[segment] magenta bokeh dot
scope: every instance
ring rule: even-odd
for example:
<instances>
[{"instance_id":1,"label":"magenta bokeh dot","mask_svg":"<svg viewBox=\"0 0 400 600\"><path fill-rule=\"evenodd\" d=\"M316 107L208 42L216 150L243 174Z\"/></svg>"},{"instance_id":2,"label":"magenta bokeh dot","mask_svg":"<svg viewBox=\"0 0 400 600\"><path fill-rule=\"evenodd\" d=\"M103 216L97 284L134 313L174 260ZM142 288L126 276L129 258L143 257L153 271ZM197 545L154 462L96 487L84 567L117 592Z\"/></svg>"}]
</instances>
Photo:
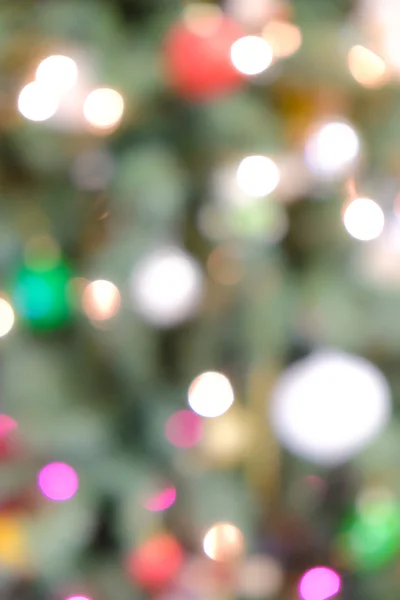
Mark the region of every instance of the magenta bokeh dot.
<instances>
[{"instance_id":1,"label":"magenta bokeh dot","mask_svg":"<svg viewBox=\"0 0 400 600\"><path fill-rule=\"evenodd\" d=\"M6 436L6 435L12 431L17 428L18 424L17 423L14 419L7 415L1 413L0 418L0 437Z\"/></svg>"},{"instance_id":2,"label":"magenta bokeh dot","mask_svg":"<svg viewBox=\"0 0 400 600\"><path fill-rule=\"evenodd\" d=\"M171 507L174 503L176 499L176 489L173 487L169 487L160 492L159 492L148 498L145 504L146 509L152 512L160 512L166 510Z\"/></svg>"},{"instance_id":3,"label":"magenta bokeh dot","mask_svg":"<svg viewBox=\"0 0 400 600\"><path fill-rule=\"evenodd\" d=\"M299 584L299 593L302 599L303 600L326 600L333 597L340 591L341 585L341 581L339 575L331 569L326 567L316 567L306 572L302 577Z\"/></svg>"},{"instance_id":4,"label":"magenta bokeh dot","mask_svg":"<svg viewBox=\"0 0 400 600\"><path fill-rule=\"evenodd\" d=\"M78 475L72 467L64 463L50 463L41 469L38 476L38 485L44 496L54 501L66 501L73 497L77 491L79 486Z\"/></svg>"},{"instance_id":5,"label":"magenta bokeh dot","mask_svg":"<svg viewBox=\"0 0 400 600\"><path fill-rule=\"evenodd\" d=\"M194 446L200 442L203 436L203 421L201 417L189 410L180 410L172 415L167 421L165 427L165 433L166 437L171 444L180 448L189 448Z\"/></svg>"},{"instance_id":6,"label":"magenta bokeh dot","mask_svg":"<svg viewBox=\"0 0 400 600\"><path fill-rule=\"evenodd\" d=\"M69 597L64 600L92 600L89 597L85 596L69 596Z\"/></svg>"}]
</instances>

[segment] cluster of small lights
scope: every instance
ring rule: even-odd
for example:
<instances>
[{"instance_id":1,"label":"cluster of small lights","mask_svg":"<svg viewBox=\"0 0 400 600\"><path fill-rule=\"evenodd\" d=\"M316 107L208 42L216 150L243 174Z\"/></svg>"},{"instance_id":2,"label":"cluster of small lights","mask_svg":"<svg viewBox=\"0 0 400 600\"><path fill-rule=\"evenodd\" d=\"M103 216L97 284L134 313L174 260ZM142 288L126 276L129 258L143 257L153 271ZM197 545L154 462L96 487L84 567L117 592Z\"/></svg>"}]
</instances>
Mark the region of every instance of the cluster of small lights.
<instances>
[{"instance_id":1,"label":"cluster of small lights","mask_svg":"<svg viewBox=\"0 0 400 600\"><path fill-rule=\"evenodd\" d=\"M6 336L11 330L14 324L15 320L15 316L14 311L11 305L4 298L0 298L0 337Z\"/></svg>"},{"instance_id":2,"label":"cluster of small lights","mask_svg":"<svg viewBox=\"0 0 400 600\"><path fill-rule=\"evenodd\" d=\"M356 45L350 49L348 56L348 64L350 72L357 82L365 87L377 87L386 82L387 68L383 59L370 50L360 45Z\"/></svg>"},{"instance_id":3,"label":"cluster of small lights","mask_svg":"<svg viewBox=\"0 0 400 600\"><path fill-rule=\"evenodd\" d=\"M263 197L268 195L274 191L278 185L280 180L280 173L278 167L268 156L259 155L245 157L239 164L236 175L237 183L240 189L245 193L253 197Z\"/></svg>"},{"instance_id":4,"label":"cluster of small lights","mask_svg":"<svg viewBox=\"0 0 400 600\"><path fill-rule=\"evenodd\" d=\"M196 378L190 386L188 394L188 401L189 405L194 412L203 417L214 418L222 415L231 407L234 401L234 392L231 384L228 378L223 374L216 372L206 372Z\"/></svg>"},{"instance_id":5,"label":"cluster of small lights","mask_svg":"<svg viewBox=\"0 0 400 600\"><path fill-rule=\"evenodd\" d=\"M330 568L321 566L313 568L306 572L302 577L299 583L299 593L302 600L327 600L335 596L340 592L341 586L341 580L338 574Z\"/></svg>"},{"instance_id":6,"label":"cluster of small lights","mask_svg":"<svg viewBox=\"0 0 400 600\"><path fill-rule=\"evenodd\" d=\"M234 560L240 557L244 550L244 539L243 535L237 527L230 523L217 523L208 530L203 541L203 549L205 554L214 561L222 562L226 562Z\"/></svg>"},{"instance_id":7,"label":"cluster of small lights","mask_svg":"<svg viewBox=\"0 0 400 600\"><path fill-rule=\"evenodd\" d=\"M231 61L235 68L242 74L251 76L260 74L268 68L272 62L273 56L272 50L269 44L264 38L257 36L245 36L234 42L231 48Z\"/></svg>"},{"instance_id":8,"label":"cluster of small lights","mask_svg":"<svg viewBox=\"0 0 400 600\"><path fill-rule=\"evenodd\" d=\"M343 219L344 225L348 233L354 238L361 241L369 241L378 238L383 231L385 223L385 219L383 211L377 203L371 199L367 198L357 198L348 204L344 212Z\"/></svg>"},{"instance_id":9,"label":"cluster of small lights","mask_svg":"<svg viewBox=\"0 0 400 600\"><path fill-rule=\"evenodd\" d=\"M38 475L38 486L44 496L53 501L62 502L71 499L77 492L79 485L78 475L72 467L64 463L50 463L41 469Z\"/></svg>"},{"instance_id":10,"label":"cluster of small lights","mask_svg":"<svg viewBox=\"0 0 400 600\"><path fill-rule=\"evenodd\" d=\"M115 316L119 309L121 300L118 288L111 282L104 280L97 280L88 284L84 290L82 298L82 305L85 312L89 318L95 321L102 321L107 320Z\"/></svg>"},{"instance_id":11,"label":"cluster of small lights","mask_svg":"<svg viewBox=\"0 0 400 600\"><path fill-rule=\"evenodd\" d=\"M305 157L308 167L317 175L325 177L334 177L343 175L352 166L358 155L360 150L360 141L358 135L351 126L346 123L337 121L339 122L330 122L325 124L312 134L307 142L305 150Z\"/></svg>"},{"instance_id":12,"label":"cluster of small lights","mask_svg":"<svg viewBox=\"0 0 400 600\"><path fill-rule=\"evenodd\" d=\"M83 113L86 120L89 124L95 128L105 130L116 127L119 123L123 115L124 109L124 102L123 98L119 92L110 88L99 88L90 93L85 100L83 108Z\"/></svg>"},{"instance_id":13,"label":"cluster of small lights","mask_svg":"<svg viewBox=\"0 0 400 600\"><path fill-rule=\"evenodd\" d=\"M263 36L270 46L271 47L274 58L285 58L295 53L300 48L302 41L302 35L300 29L294 24L284 21L274 20L270 20L263 30Z\"/></svg>"}]
</instances>

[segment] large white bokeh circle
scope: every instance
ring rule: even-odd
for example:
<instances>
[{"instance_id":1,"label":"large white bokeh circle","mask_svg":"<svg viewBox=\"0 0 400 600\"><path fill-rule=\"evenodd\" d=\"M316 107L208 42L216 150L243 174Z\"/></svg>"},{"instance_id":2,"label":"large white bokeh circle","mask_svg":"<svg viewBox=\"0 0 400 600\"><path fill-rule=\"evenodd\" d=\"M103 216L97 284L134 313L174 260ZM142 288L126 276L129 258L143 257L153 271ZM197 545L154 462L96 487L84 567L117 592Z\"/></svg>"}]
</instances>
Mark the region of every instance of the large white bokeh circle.
<instances>
[{"instance_id":1,"label":"large white bokeh circle","mask_svg":"<svg viewBox=\"0 0 400 600\"><path fill-rule=\"evenodd\" d=\"M277 382L272 394L270 409L271 424L281 443L291 452L313 462L329 466L343 463L369 443L378 434L390 417L391 406L390 391L385 378L378 368L363 358L340 352L328 351L315 353L289 367Z\"/></svg>"},{"instance_id":2,"label":"large white bokeh circle","mask_svg":"<svg viewBox=\"0 0 400 600\"><path fill-rule=\"evenodd\" d=\"M172 327L187 320L194 315L202 299L203 293L203 277L201 269L197 262L188 254L177 247L167 247L156 251L143 258L134 269L131 280L131 295L136 309L147 322L159 327Z\"/></svg>"}]
</instances>

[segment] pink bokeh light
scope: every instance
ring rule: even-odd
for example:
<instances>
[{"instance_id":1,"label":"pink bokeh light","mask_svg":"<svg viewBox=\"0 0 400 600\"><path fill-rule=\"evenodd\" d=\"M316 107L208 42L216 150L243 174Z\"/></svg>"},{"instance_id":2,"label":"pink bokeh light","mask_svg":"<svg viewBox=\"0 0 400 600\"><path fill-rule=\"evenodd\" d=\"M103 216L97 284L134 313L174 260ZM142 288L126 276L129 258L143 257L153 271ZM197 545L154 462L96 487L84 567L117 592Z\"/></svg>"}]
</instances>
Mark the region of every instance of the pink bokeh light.
<instances>
[{"instance_id":1,"label":"pink bokeh light","mask_svg":"<svg viewBox=\"0 0 400 600\"><path fill-rule=\"evenodd\" d=\"M92 599L86 596L82 596L80 595L78 596L70 596L64 600L90 600Z\"/></svg>"},{"instance_id":2,"label":"pink bokeh light","mask_svg":"<svg viewBox=\"0 0 400 600\"><path fill-rule=\"evenodd\" d=\"M300 595L303 600L326 600L333 597L340 591L341 585L341 581L339 575L331 569L326 567L315 567L304 574L301 579L299 585L299 591Z\"/></svg>"},{"instance_id":3,"label":"pink bokeh light","mask_svg":"<svg viewBox=\"0 0 400 600\"><path fill-rule=\"evenodd\" d=\"M201 417L189 410L180 410L172 415L167 421L165 427L165 435L169 442L173 445L180 448L189 448L194 446L200 442L203 436L203 421Z\"/></svg>"},{"instance_id":4,"label":"pink bokeh light","mask_svg":"<svg viewBox=\"0 0 400 600\"><path fill-rule=\"evenodd\" d=\"M169 487L153 495L146 500L145 505L146 509L152 512L160 512L166 510L171 507L174 503L176 499L176 489L173 487Z\"/></svg>"},{"instance_id":5,"label":"pink bokeh light","mask_svg":"<svg viewBox=\"0 0 400 600\"><path fill-rule=\"evenodd\" d=\"M8 415L0 414L0 437L3 437L18 427L18 423L12 418Z\"/></svg>"},{"instance_id":6,"label":"pink bokeh light","mask_svg":"<svg viewBox=\"0 0 400 600\"><path fill-rule=\"evenodd\" d=\"M44 496L54 501L65 501L70 499L74 496L78 489L79 484L78 475L72 467L64 463L50 463L41 469L38 476L38 485Z\"/></svg>"}]
</instances>

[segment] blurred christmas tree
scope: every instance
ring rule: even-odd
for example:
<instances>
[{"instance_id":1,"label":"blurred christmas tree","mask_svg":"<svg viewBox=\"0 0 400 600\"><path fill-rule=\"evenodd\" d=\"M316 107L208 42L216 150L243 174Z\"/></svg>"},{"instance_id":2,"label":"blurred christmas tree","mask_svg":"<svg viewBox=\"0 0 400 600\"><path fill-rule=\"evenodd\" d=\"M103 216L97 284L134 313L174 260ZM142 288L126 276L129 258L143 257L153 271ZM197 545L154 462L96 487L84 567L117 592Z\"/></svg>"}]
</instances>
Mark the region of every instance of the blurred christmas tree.
<instances>
[{"instance_id":1,"label":"blurred christmas tree","mask_svg":"<svg viewBox=\"0 0 400 600\"><path fill-rule=\"evenodd\" d=\"M23 0L12 2L0 3L0 335L1 339L0 490L0 596L5 600L94 600L150 598L157 600L243 599L324 600L331 598L398 599L400 536L400 479L397 472L400 323L397 315L400 297L399 140L400 7L397 0L225 0L219 3L152 0Z\"/></svg>"}]
</instances>

